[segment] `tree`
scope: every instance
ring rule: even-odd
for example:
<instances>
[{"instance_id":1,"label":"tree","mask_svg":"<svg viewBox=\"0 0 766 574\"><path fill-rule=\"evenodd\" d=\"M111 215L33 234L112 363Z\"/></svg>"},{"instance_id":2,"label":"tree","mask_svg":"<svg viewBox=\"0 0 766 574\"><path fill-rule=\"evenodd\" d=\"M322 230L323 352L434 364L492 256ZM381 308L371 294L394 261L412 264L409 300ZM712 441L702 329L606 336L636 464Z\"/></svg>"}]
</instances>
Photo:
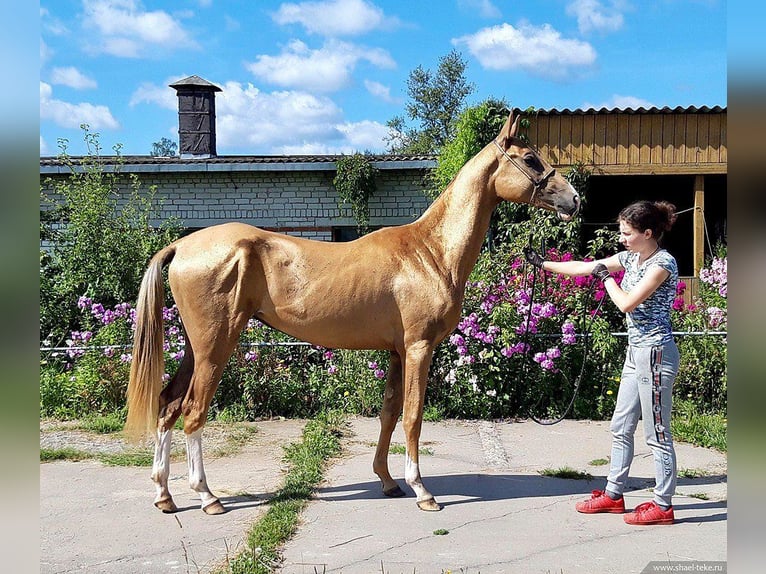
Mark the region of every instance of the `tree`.
<instances>
[{"instance_id":1,"label":"tree","mask_svg":"<svg viewBox=\"0 0 766 574\"><path fill-rule=\"evenodd\" d=\"M436 73L419 66L410 73L407 83L409 101L406 105L406 115L417 124L411 128L402 116L397 116L388 121L389 135L387 139L389 150L393 153L438 153L454 134L454 123L464 106L466 97L474 91L474 85L467 82L465 77L466 63L459 52L453 50L447 55L441 58Z\"/></svg>"},{"instance_id":2,"label":"tree","mask_svg":"<svg viewBox=\"0 0 766 574\"><path fill-rule=\"evenodd\" d=\"M177 155L177 143L165 137L158 141L152 144L151 156L156 157L171 157Z\"/></svg>"}]
</instances>

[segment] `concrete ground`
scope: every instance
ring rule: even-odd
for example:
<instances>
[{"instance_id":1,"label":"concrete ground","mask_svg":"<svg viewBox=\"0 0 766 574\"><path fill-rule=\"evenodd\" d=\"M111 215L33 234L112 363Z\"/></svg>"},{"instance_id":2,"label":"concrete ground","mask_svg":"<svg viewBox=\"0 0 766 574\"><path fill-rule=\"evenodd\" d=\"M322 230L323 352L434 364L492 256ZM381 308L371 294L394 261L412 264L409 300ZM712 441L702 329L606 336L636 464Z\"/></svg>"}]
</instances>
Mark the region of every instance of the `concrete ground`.
<instances>
[{"instance_id":1,"label":"concrete ground","mask_svg":"<svg viewBox=\"0 0 766 574\"><path fill-rule=\"evenodd\" d=\"M724 453L677 443L680 475L675 503L675 526L628 527L619 515L581 515L574 510L574 503L603 485L608 466L593 463L608 458L611 436L606 422L568 421L547 428L528 421L506 423L451 421L423 424L421 470L425 484L444 508L435 514L418 510L411 490L399 480L408 497L395 499L384 498L371 467L378 431L377 419L352 418L345 442L345 454L327 470L326 480L304 512L297 535L285 545L281 574L347 573L535 573L548 574L649 572L653 563L718 566L727 559L727 465ZM206 572L242 548L245 533L283 478L281 446L300 439L303 421L270 421L258 423L260 431L239 455L207 461L206 469L211 489L222 497L230 512L219 516L204 516L186 483L185 462L173 464L170 484L181 512L165 516L152 507L153 488L146 468L112 468L94 462L41 464L41 572ZM629 509L652 498L653 464L648 448L638 442L626 502ZM539 471L564 467L591 474L591 481L543 477ZM403 476L404 456L392 453L389 464L396 479ZM394 443L404 444L401 424L394 433Z\"/></svg>"}]
</instances>

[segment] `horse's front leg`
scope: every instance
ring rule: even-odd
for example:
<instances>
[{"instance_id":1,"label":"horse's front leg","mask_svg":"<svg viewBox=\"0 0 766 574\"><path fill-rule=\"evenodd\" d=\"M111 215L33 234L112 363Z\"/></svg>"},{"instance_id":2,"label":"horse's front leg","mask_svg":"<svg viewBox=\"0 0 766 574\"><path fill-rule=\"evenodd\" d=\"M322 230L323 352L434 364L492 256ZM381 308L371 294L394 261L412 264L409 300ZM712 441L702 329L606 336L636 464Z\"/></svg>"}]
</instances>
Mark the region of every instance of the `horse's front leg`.
<instances>
[{"instance_id":1,"label":"horse's front leg","mask_svg":"<svg viewBox=\"0 0 766 574\"><path fill-rule=\"evenodd\" d=\"M403 424L406 442L405 480L414 491L417 497L417 505L421 510L430 511L437 511L441 509L430 492L423 485L419 468L419 440L421 431L425 392L429 368L433 352L433 345L427 341L421 341L407 349L404 367L404 399Z\"/></svg>"},{"instance_id":2,"label":"horse's front leg","mask_svg":"<svg viewBox=\"0 0 766 574\"><path fill-rule=\"evenodd\" d=\"M202 428L199 429L186 435L186 443L188 466L188 474L190 487L200 495L201 505L202 510L209 515L221 514L225 512L225 508L216 496L213 495L208 486L204 469L202 450Z\"/></svg>"},{"instance_id":3,"label":"horse's front leg","mask_svg":"<svg viewBox=\"0 0 766 574\"><path fill-rule=\"evenodd\" d=\"M391 352L389 367L380 418L380 433L373 463L373 469L382 482L383 493L390 497L399 497L406 495L389 473L388 458L392 434L402 411L403 398L402 363L400 356L395 352Z\"/></svg>"}]
</instances>

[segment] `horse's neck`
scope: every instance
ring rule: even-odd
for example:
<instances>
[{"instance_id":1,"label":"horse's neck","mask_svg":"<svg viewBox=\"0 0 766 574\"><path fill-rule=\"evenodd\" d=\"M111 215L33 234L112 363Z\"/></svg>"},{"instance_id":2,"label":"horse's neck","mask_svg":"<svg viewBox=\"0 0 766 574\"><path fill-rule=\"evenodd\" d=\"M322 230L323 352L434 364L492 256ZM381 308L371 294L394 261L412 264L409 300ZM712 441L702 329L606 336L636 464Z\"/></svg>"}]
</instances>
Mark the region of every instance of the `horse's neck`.
<instances>
[{"instance_id":1,"label":"horse's neck","mask_svg":"<svg viewBox=\"0 0 766 574\"><path fill-rule=\"evenodd\" d=\"M428 236L435 253L454 285L464 285L477 261L485 235L489 227L492 212L497 203L488 189L491 174L488 162L493 160L491 154L480 153L459 171L455 178L423 215L419 220Z\"/></svg>"}]
</instances>

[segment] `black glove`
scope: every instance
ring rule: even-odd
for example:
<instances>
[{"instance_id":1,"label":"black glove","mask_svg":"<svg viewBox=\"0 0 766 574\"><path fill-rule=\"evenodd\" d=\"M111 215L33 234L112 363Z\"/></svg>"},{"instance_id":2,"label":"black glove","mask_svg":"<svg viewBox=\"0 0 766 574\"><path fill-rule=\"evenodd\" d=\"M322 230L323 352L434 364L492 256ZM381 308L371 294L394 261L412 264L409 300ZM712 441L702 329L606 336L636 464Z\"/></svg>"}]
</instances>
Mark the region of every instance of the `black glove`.
<instances>
[{"instance_id":1,"label":"black glove","mask_svg":"<svg viewBox=\"0 0 766 574\"><path fill-rule=\"evenodd\" d=\"M538 269L542 269L542 267L544 260L541 255L534 250L531 246L527 246L523 248L523 253L527 262Z\"/></svg>"},{"instance_id":2,"label":"black glove","mask_svg":"<svg viewBox=\"0 0 766 574\"><path fill-rule=\"evenodd\" d=\"M604 264L598 262L594 267L591 273L592 276L598 278L603 282L604 281L611 276L610 272Z\"/></svg>"}]
</instances>

